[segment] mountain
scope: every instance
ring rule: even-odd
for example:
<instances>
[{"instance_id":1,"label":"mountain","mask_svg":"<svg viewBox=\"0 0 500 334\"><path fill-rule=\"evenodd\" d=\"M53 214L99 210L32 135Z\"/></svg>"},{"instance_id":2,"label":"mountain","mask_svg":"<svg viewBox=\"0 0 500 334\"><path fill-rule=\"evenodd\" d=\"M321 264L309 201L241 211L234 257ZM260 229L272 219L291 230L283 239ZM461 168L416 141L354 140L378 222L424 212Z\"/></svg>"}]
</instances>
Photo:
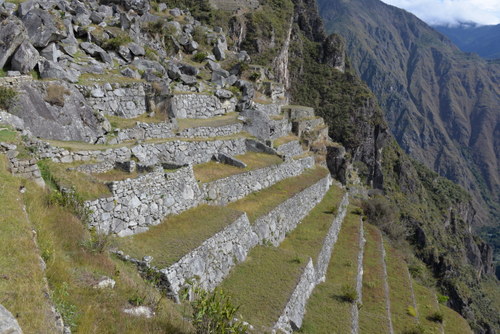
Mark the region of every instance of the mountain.
<instances>
[{"instance_id":1,"label":"mountain","mask_svg":"<svg viewBox=\"0 0 500 334\"><path fill-rule=\"evenodd\" d=\"M498 107L500 103L500 68L498 64L489 63L475 55L463 53L448 39L408 12L375 0L318 0L319 8L328 31L337 33L344 37L352 65L377 96L393 134L402 148L412 156L440 174L460 184L473 194L476 204L477 216L482 222L498 226L500 195L500 113Z\"/></svg>"},{"instance_id":2,"label":"mountain","mask_svg":"<svg viewBox=\"0 0 500 334\"><path fill-rule=\"evenodd\" d=\"M464 52L472 52L476 53L481 57L485 59L496 59L500 58L500 24L496 25L492 25L480 26L468 24L463 24L456 26L433 26L433 28L447 37Z\"/></svg>"}]
</instances>

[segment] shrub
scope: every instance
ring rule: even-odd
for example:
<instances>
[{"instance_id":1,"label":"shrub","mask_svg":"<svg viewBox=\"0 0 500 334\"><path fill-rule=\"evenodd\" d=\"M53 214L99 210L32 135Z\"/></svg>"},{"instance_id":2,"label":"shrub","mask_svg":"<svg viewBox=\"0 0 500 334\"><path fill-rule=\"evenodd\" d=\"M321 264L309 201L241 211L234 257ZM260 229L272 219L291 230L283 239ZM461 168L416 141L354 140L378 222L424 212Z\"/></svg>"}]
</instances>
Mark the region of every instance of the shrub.
<instances>
[{"instance_id":1,"label":"shrub","mask_svg":"<svg viewBox=\"0 0 500 334\"><path fill-rule=\"evenodd\" d=\"M56 105L62 107L64 106L65 100L65 95L70 95L70 91L65 88L64 86L53 84L54 85L49 85L47 88L47 94L45 98L45 101L52 105Z\"/></svg>"},{"instance_id":2,"label":"shrub","mask_svg":"<svg viewBox=\"0 0 500 334\"><path fill-rule=\"evenodd\" d=\"M129 43L133 41L130 37L130 36L123 34L125 35L119 35L113 38L111 38L103 43L103 48L107 49L116 50L121 46Z\"/></svg>"},{"instance_id":3,"label":"shrub","mask_svg":"<svg viewBox=\"0 0 500 334\"><path fill-rule=\"evenodd\" d=\"M358 299L358 294L356 290L352 285L346 284L341 287L341 296L342 300L346 302L353 303Z\"/></svg>"},{"instance_id":4,"label":"shrub","mask_svg":"<svg viewBox=\"0 0 500 334\"><path fill-rule=\"evenodd\" d=\"M88 238L82 242L82 246L88 251L95 254L101 254L109 248L111 237L110 233L100 233L93 229L91 229L89 238Z\"/></svg>"},{"instance_id":5,"label":"shrub","mask_svg":"<svg viewBox=\"0 0 500 334\"><path fill-rule=\"evenodd\" d=\"M17 95L16 91L10 88L6 87L0 87L0 109L4 109L8 110Z\"/></svg>"},{"instance_id":6,"label":"shrub","mask_svg":"<svg viewBox=\"0 0 500 334\"><path fill-rule=\"evenodd\" d=\"M444 295L438 294L437 297L439 303L442 304L446 304L448 302L449 298L449 297Z\"/></svg>"},{"instance_id":7,"label":"shrub","mask_svg":"<svg viewBox=\"0 0 500 334\"><path fill-rule=\"evenodd\" d=\"M363 213L362 209L357 207L355 208L351 211L352 214L359 215L361 216Z\"/></svg>"},{"instance_id":8,"label":"shrub","mask_svg":"<svg viewBox=\"0 0 500 334\"><path fill-rule=\"evenodd\" d=\"M234 306L231 302L229 297L221 290L217 290L212 293L210 293L198 287L193 287L194 301L191 303L193 312L193 323L197 334L214 333L227 333L242 334L247 332L247 326L240 321L234 320L239 307ZM186 298L187 293L182 297Z\"/></svg>"},{"instance_id":9,"label":"shrub","mask_svg":"<svg viewBox=\"0 0 500 334\"><path fill-rule=\"evenodd\" d=\"M129 298L128 302L133 306L139 306L143 305L145 301L145 297L136 293L135 295L130 298Z\"/></svg>"},{"instance_id":10,"label":"shrub","mask_svg":"<svg viewBox=\"0 0 500 334\"><path fill-rule=\"evenodd\" d=\"M253 81L257 81L260 77L261 76L259 72L254 72L249 76L249 80Z\"/></svg>"},{"instance_id":11,"label":"shrub","mask_svg":"<svg viewBox=\"0 0 500 334\"><path fill-rule=\"evenodd\" d=\"M198 52L193 56L192 60L200 63L203 62L206 58L207 57L207 53L203 52Z\"/></svg>"},{"instance_id":12,"label":"shrub","mask_svg":"<svg viewBox=\"0 0 500 334\"><path fill-rule=\"evenodd\" d=\"M425 334L425 330L423 326L421 325L416 325L416 326L410 329L405 330L403 333L404 334Z\"/></svg>"},{"instance_id":13,"label":"shrub","mask_svg":"<svg viewBox=\"0 0 500 334\"><path fill-rule=\"evenodd\" d=\"M434 322L442 323L444 318L443 313L439 311L435 311L435 312L428 316L427 319Z\"/></svg>"},{"instance_id":14,"label":"shrub","mask_svg":"<svg viewBox=\"0 0 500 334\"><path fill-rule=\"evenodd\" d=\"M407 313L409 316L416 317L417 315L416 309L412 306L408 306L407 309Z\"/></svg>"}]
</instances>

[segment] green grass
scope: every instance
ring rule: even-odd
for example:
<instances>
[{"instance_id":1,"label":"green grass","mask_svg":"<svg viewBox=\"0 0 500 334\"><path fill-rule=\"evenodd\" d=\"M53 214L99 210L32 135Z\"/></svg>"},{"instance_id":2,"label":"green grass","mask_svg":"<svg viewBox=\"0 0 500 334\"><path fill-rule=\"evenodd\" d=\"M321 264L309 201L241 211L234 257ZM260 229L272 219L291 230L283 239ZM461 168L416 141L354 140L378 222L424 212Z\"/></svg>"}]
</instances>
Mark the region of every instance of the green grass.
<instances>
[{"instance_id":1,"label":"green grass","mask_svg":"<svg viewBox=\"0 0 500 334\"><path fill-rule=\"evenodd\" d=\"M269 329L278 319L296 285L306 263L297 261L297 253L273 247L257 246L249 254L246 261L238 265L223 282L220 287L230 296L233 304L240 305L238 318L249 322L259 330L256 332L263 332L262 328Z\"/></svg>"},{"instance_id":2,"label":"green grass","mask_svg":"<svg viewBox=\"0 0 500 334\"><path fill-rule=\"evenodd\" d=\"M277 148L278 147L282 145L295 140L299 140L299 138L297 136L293 135L289 135L287 136L281 137L273 141L273 147Z\"/></svg>"},{"instance_id":3,"label":"green grass","mask_svg":"<svg viewBox=\"0 0 500 334\"><path fill-rule=\"evenodd\" d=\"M301 333L320 334L336 334L350 333L351 329L351 312L352 304L342 300L341 291L342 286L346 284L350 285L354 287L356 284L358 247L360 234L359 233L359 216L351 213L349 213L344 220L337 242L336 242L326 275L326 281L318 285L313 292L308 302ZM348 212L352 211L351 205Z\"/></svg>"},{"instance_id":4,"label":"green grass","mask_svg":"<svg viewBox=\"0 0 500 334\"><path fill-rule=\"evenodd\" d=\"M410 284L411 284L407 269L407 265L400 253L386 242L384 243L386 252L386 259L391 305L391 314L394 331L398 334L415 327L418 323L416 318L408 314L408 308L409 306L413 307L413 300L411 294Z\"/></svg>"},{"instance_id":5,"label":"green grass","mask_svg":"<svg viewBox=\"0 0 500 334\"><path fill-rule=\"evenodd\" d=\"M39 252L33 240L33 227L23 211L22 196L19 191L19 187L23 184L23 180L15 177L7 172L7 160L4 155L0 155L0 201L1 205L0 224L0 273L0 303L8 309L16 318L25 333L54 333L55 329L48 316L50 308L48 300L44 295L43 271L41 269L39 259Z\"/></svg>"},{"instance_id":6,"label":"green grass","mask_svg":"<svg viewBox=\"0 0 500 334\"><path fill-rule=\"evenodd\" d=\"M84 73L79 77L78 84L85 85L92 85L96 83L119 83L123 84L132 83L145 82L141 79L136 79L128 77L122 76L119 72L113 73L115 72L107 72L109 73L100 74Z\"/></svg>"},{"instance_id":7,"label":"green grass","mask_svg":"<svg viewBox=\"0 0 500 334\"><path fill-rule=\"evenodd\" d=\"M17 142L18 136L17 137L17 132L4 127L1 124L0 126L0 142L8 142L10 143Z\"/></svg>"},{"instance_id":8,"label":"green grass","mask_svg":"<svg viewBox=\"0 0 500 334\"><path fill-rule=\"evenodd\" d=\"M73 188L78 195L84 200L91 200L103 197L111 196L111 192L104 182L99 180L91 175L73 170L68 170L68 165L53 162L48 160L45 160L38 163L43 173L48 174L55 182L60 187Z\"/></svg>"},{"instance_id":9,"label":"green grass","mask_svg":"<svg viewBox=\"0 0 500 334\"><path fill-rule=\"evenodd\" d=\"M193 168L195 176L197 180L204 183L227 177L233 175L242 173L257 169L263 168L282 163L284 161L279 157L274 155L252 152L245 153L247 154L234 157L247 164L247 168L240 168L212 161L207 163L195 165Z\"/></svg>"},{"instance_id":10,"label":"green grass","mask_svg":"<svg viewBox=\"0 0 500 334\"><path fill-rule=\"evenodd\" d=\"M92 174L91 176L96 179L105 182L116 181L120 181L131 178L135 178L140 175L139 174L138 172L134 172L130 173L117 169L113 169L109 171L104 173Z\"/></svg>"},{"instance_id":11,"label":"green grass","mask_svg":"<svg viewBox=\"0 0 500 334\"><path fill-rule=\"evenodd\" d=\"M236 220L242 213L237 211L218 206L211 206L203 205L184 212L178 215L168 217L163 223L152 227L147 231L143 233L123 238L116 239L116 244L119 249L136 258L142 259L143 256L148 255L153 257L152 264L158 267L163 268L173 264L186 254L202 244L202 242L209 238Z\"/></svg>"},{"instance_id":12,"label":"green grass","mask_svg":"<svg viewBox=\"0 0 500 334\"><path fill-rule=\"evenodd\" d=\"M48 205L47 192L31 184L25 195L28 213L36 228L40 247L47 264L46 275L57 306L65 318L66 325L71 325L74 332L87 333L192 333L189 323L183 320L175 305L169 299L162 297L156 289L138 275L135 266L127 264L112 256L108 252L96 253L83 246L90 237L83 223L65 209L56 205ZM138 296L144 300L144 305L155 308L156 316L151 319L128 316L122 313L122 309L131 306L129 300ZM104 275L112 278L117 282L114 289L96 289L92 286ZM23 304L23 310L39 310L35 307L27 307ZM36 333L44 331L29 331L23 328L28 333Z\"/></svg>"},{"instance_id":13,"label":"green grass","mask_svg":"<svg viewBox=\"0 0 500 334\"><path fill-rule=\"evenodd\" d=\"M220 127L233 124L241 122L237 119L240 113L234 112L223 115L211 118L203 119L178 119L179 132L188 128L205 127Z\"/></svg>"},{"instance_id":14,"label":"green grass","mask_svg":"<svg viewBox=\"0 0 500 334\"><path fill-rule=\"evenodd\" d=\"M428 319L430 315L440 310L435 297L435 293L431 290L413 281L413 284L418 311L420 324L424 327L427 332L426 333L432 334L436 334L440 333L440 324L432 321Z\"/></svg>"},{"instance_id":15,"label":"green grass","mask_svg":"<svg viewBox=\"0 0 500 334\"><path fill-rule=\"evenodd\" d=\"M250 194L245 198L230 204L227 206L233 209L246 212L251 222L266 214L289 198L307 188L326 176L329 172L325 169L317 166L316 168L308 170L296 177L289 178L261 191Z\"/></svg>"},{"instance_id":16,"label":"green grass","mask_svg":"<svg viewBox=\"0 0 500 334\"><path fill-rule=\"evenodd\" d=\"M151 117L147 114L143 114L135 118L125 118L117 116L107 115L106 116L112 127L122 129L127 129L135 127L137 122L148 123L158 123L167 121L169 119L163 114L159 113L155 113L154 117Z\"/></svg>"},{"instance_id":17,"label":"green grass","mask_svg":"<svg viewBox=\"0 0 500 334\"><path fill-rule=\"evenodd\" d=\"M446 334L471 334L473 333L467 321L459 314L450 308L440 304L440 309L443 314L443 322L444 330Z\"/></svg>"},{"instance_id":18,"label":"green grass","mask_svg":"<svg viewBox=\"0 0 500 334\"><path fill-rule=\"evenodd\" d=\"M362 302L363 306L360 310L359 317L359 323L360 333L373 334L389 332L386 308L386 303L383 272L381 244L381 238L377 228L369 224L365 224L365 235L366 241L363 262L364 272L363 277Z\"/></svg>"}]
</instances>

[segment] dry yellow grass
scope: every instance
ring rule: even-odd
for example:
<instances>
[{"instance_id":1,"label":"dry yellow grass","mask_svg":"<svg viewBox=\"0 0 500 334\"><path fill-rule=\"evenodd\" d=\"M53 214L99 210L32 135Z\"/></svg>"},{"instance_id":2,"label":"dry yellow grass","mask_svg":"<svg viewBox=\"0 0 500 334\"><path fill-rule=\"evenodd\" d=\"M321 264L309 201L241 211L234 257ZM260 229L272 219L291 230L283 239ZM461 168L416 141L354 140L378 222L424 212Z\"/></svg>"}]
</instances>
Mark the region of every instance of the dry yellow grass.
<instances>
[{"instance_id":1,"label":"dry yellow grass","mask_svg":"<svg viewBox=\"0 0 500 334\"><path fill-rule=\"evenodd\" d=\"M178 123L179 131L189 128L204 127L219 127L237 123L241 122L237 119L240 113L234 112L224 115L211 118L203 119L178 119Z\"/></svg>"}]
</instances>

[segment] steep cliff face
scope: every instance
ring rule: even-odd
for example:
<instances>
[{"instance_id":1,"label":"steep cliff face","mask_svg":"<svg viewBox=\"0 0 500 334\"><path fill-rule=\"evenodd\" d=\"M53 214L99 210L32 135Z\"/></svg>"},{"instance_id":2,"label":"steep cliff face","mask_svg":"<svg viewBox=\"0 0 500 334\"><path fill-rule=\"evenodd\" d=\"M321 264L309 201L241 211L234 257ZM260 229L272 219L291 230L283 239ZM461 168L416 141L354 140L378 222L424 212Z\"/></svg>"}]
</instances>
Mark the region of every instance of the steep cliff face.
<instances>
[{"instance_id":1,"label":"steep cliff face","mask_svg":"<svg viewBox=\"0 0 500 334\"><path fill-rule=\"evenodd\" d=\"M392 132L403 149L438 173L460 184L473 194L479 220L488 221L488 210L498 217L500 183L498 143L500 115L498 109L500 94L498 79L500 67L486 62L476 56L462 53L448 40L411 14L376 0L356 0L352 1L320 0L319 5L328 31L339 33L346 39L348 53L354 67L378 98ZM478 204L488 208L483 211Z\"/></svg>"}]
</instances>

